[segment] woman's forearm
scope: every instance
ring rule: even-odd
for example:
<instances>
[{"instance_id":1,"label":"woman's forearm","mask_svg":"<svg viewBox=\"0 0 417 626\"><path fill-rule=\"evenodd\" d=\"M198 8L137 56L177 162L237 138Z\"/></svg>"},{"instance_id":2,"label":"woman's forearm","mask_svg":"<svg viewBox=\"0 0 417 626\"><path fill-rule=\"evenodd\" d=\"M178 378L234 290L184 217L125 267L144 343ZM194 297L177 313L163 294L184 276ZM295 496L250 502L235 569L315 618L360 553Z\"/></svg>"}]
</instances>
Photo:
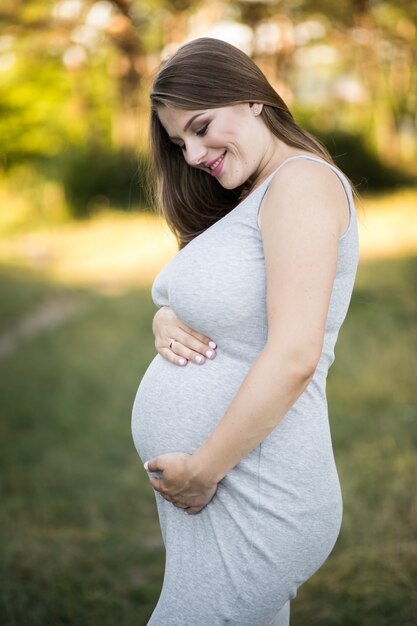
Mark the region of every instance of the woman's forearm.
<instances>
[{"instance_id":1,"label":"woman's forearm","mask_svg":"<svg viewBox=\"0 0 417 626\"><path fill-rule=\"evenodd\" d=\"M293 359L286 354L274 351L270 348L266 347L251 367L229 408L207 440L193 455L193 462L195 471L209 477L218 482L247 454L267 437L282 419L313 378L315 367L302 365L298 359Z\"/></svg>"}]
</instances>

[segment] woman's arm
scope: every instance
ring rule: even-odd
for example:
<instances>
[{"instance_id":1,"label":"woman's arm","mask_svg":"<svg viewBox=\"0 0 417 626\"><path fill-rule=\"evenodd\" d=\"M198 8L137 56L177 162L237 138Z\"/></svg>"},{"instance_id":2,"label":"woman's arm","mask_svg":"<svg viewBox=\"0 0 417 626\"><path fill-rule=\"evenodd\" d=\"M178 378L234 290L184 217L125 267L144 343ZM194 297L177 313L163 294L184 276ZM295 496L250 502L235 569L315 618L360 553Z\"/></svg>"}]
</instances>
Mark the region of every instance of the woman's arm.
<instances>
[{"instance_id":1,"label":"woman's arm","mask_svg":"<svg viewBox=\"0 0 417 626\"><path fill-rule=\"evenodd\" d=\"M264 248L267 284L268 338L266 345L248 372L228 410L204 444L191 455L172 453L151 459L147 467L148 471L163 471L163 477L149 480L153 487L178 507L192 507L186 512L197 513L207 504L215 491L214 486L245 456L267 437L285 415L311 380L321 354L329 304L336 272L338 253L338 239L346 224L347 199L342 185L335 174L324 166L314 162L294 161L287 164L274 178L264 199L262 210L262 233Z\"/></svg>"},{"instance_id":2,"label":"woman's arm","mask_svg":"<svg viewBox=\"0 0 417 626\"><path fill-rule=\"evenodd\" d=\"M246 455L270 434L311 381L322 350L327 314L335 276L338 256L338 240L346 222L347 200L342 184L332 171L317 163L294 161L285 166L272 181L262 207L262 232L265 256L267 282L268 340L265 347L249 371L229 408L209 438L192 456L193 468L196 476L205 476L218 482Z\"/></svg>"},{"instance_id":3,"label":"woman's arm","mask_svg":"<svg viewBox=\"0 0 417 626\"><path fill-rule=\"evenodd\" d=\"M206 359L214 359L216 355L216 343L206 336L191 328L178 318L169 306L163 306L156 313L153 319L152 328L155 338L155 346L159 354L176 365L185 366L190 360L202 366Z\"/></svg>"}]
</instances>

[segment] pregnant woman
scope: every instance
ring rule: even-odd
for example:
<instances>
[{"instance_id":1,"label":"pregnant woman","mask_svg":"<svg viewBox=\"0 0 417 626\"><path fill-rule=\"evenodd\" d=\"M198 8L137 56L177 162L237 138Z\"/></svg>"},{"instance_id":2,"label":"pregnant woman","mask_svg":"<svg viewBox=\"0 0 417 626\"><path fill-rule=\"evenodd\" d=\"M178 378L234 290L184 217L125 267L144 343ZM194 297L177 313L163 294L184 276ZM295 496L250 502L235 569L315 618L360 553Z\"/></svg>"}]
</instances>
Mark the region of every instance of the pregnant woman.
<instances>
[{"instance_id":1,"label":"pregnant woman","mask_svg":"<svg viewBox=\"0 0 417 626\"><path fill-rule=\"evenodd\" d=\"M153 300L160 309L154 322L158 352L140 383L133 409L132 428L135 445L154 489L166 554L165 573L160 598L149 621L150 626L288 626L289 604L299 588L326 560L338 537L342 514L341 492L333 454L326 397L326 377L334 358L335 343L349 306L358 263L358 228L351 187L323 147L296 123L286 105L251 59L231 45L204 37L184 45L160 68L151 92L151 136L160 207L179 242L180 252L161 270L152 287Z\"/></svg>"}]
</instances>

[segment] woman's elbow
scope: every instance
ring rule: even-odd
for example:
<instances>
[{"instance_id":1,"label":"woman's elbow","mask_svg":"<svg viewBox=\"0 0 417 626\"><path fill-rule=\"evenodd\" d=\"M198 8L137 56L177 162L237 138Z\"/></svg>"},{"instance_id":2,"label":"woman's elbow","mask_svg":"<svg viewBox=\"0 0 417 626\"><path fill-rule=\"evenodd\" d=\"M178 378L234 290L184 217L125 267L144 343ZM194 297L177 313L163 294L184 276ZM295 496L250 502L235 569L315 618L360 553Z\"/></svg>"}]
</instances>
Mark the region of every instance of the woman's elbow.
<instances>
[{"instance_id":1,"label":"woman's elbow","mask_svg":"<svg viewBox=\"0 0 417 626\"><path fill-rule=\"evenodd\" d=\"M286 371L296 377L307 381L313 378L317 366L320 359L321 353L317 349L312 347L308 348L304 345L291 344L291 345L279 344L268 342L265 348L266 354L277 363L278 361L284 365Z\"/></svg>"}]
</instances>

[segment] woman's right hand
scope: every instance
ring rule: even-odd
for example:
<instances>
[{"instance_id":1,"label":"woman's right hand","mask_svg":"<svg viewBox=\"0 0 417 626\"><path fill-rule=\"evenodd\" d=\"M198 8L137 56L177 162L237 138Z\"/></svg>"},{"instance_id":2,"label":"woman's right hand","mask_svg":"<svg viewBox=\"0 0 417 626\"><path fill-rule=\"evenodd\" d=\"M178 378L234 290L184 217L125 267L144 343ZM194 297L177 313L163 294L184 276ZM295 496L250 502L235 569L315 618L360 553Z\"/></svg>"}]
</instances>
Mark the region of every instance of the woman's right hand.
<instances>
[{"instance_id":1,"label":"woman's right hand","mask_svg":"<svg viewBox=\"0 0 417 626\"><path fill-rule=\"evenodd\" d=\"M188 326L180 320L169 306L163 306L156 313L153 319L152 328L155 338L155 347L159 354L173 363L182 366L186 365L188 361L192 361L197 364L202 365L206 359L214 359L216 355L216 343L206 336L196 331Z\"/></svg>"}]
</instances>

